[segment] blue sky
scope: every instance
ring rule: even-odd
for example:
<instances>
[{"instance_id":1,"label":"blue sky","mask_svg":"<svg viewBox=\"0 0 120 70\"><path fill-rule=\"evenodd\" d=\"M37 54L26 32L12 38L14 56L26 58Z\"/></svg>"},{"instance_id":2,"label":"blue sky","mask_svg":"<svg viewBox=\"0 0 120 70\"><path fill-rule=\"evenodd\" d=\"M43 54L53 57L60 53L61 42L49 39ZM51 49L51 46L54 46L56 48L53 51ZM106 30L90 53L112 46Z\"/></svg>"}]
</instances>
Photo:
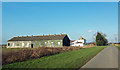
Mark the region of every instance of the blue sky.
<instances>
[{"instance_id":1,"label":"blue sky","mask_svg":"<svg viewBox=\"0 0 120 70\"><path fill-rule=\"evenodd\" d=\"M4 2L116 2L120 1L120 0L1 0Z\"/></svg>"},{"instance_id":2,"label":"blue sky","mask_svg":"<svg viewBox=\"0 0 120 70\"><path fill-rule=\"evenodd\" d=\"M93 35L98 31L102 32L106 34L108 39L110 42L114 42L115 41L115 37L118 33L118 3L116 2L3 2L2 5L2 27L3 43L6 43L7 40L15 36L35 35L50 34L54 34L67 33L71 40L73 40L77 39L81 36L82 36L87 39L87 42L92 42L93 40Z\"/></svg>"}]
</instances>

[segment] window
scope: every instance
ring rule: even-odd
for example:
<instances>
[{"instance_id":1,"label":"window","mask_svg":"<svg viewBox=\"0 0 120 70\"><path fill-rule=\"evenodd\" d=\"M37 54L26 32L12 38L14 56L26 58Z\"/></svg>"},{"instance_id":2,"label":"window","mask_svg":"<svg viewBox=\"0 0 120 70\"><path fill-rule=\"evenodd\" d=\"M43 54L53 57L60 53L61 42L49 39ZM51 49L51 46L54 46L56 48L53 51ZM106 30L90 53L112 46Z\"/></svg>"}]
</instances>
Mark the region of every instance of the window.
<instances>
[{"instance_id":1,"label":"window","mask_svg":"<svg viewBox=\"0 0 120 70\"><path fill-rule=\"evenodd\" d=\"M12 43L12 46L14 46L14 43Z\"/></svg>"},{"instance_id":2,"label":"window","mask_svg":"<svg viewBox=\"0 0 120 70\"><path fill-rule=\"evenodd\" d=\"M47 44L47 42L44 43Z\"/></svg>"},{"instance_id":3,"label":"window","mask_svg":"<svg viewBox=\"0 0 120 70\"><path fill-rule=\"evenodd\" d=\"M38 44L41 45L40 41Z\"/></svg>"},{"instance_id":4,"label":"window","mask_svg":"<svg viewBox=\"0 0 120 70\"><path fill-rule=\"evenodd\" d=\"M45 46L47 43L48 42L45 42Z\"/></svg>"},{"instance_id":5,"label":"window","mask_svg":"<svg viewBox=\"0 0 120 70\"><path fill-rule=\"evenodd\" d=\"M58 42L58 45L60 45L60 42Z\"/></svg>"},{"instance_id":6,"label":"window","mask_svg":"<svg viewBox=\"0 0 120 70\"><path fill-rule=\"evenodd\" d=\"M10 46L10 43L8 43L8 46Z\"/></svg>"},{"instance_id":7,"label":"window","mask_svg":"<svg viewBox=\"0 0 120 70\"><path fill-rule=\"evenodd\" d=\"M24 46L24 43L22 43L22 46Z\"/></svg>"},{"instance_id":8,"label":"window","mask_svg":"<svg viewBox=\"0 0 120 70\"><path fill-rule=\"evenodd\" d=\"M47 44L47 42L45 42L45 47Z\"/></svg>"},{"instance_id":9,"label":"window","mask_svg":"<svg viewBox=\"0 0 120 70\"><path fill-rule=\"evenodd\" d=\"M29 43L27 43L27 46L29 46Z\"/></svg>"},{"instance_id":10,"label":"window","mask_svg":"<svg viewBox=\"0 0 120 70\"><path fill-rule=\"evenodd\" d=\"M53 42L51 42L51 46L53 46Z\"/></svg>"}]
</instances>

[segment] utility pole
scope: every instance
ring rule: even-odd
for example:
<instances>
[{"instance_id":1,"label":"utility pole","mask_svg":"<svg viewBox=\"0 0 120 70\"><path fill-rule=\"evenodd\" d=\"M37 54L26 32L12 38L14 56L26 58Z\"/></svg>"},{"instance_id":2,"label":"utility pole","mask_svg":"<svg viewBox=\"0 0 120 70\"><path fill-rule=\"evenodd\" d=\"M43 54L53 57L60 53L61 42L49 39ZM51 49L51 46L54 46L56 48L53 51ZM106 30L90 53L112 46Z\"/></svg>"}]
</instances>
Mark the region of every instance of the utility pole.
<instances>
[{"instance_id":1,"label":"utility pole","mask_svg":"<svg viewBox=\"0 0 120 70\"><path fill-rule=\"evenodd\" d=\"M115 34L115 43L117 43L117 34Z\"/></svg>"}]
</instances>

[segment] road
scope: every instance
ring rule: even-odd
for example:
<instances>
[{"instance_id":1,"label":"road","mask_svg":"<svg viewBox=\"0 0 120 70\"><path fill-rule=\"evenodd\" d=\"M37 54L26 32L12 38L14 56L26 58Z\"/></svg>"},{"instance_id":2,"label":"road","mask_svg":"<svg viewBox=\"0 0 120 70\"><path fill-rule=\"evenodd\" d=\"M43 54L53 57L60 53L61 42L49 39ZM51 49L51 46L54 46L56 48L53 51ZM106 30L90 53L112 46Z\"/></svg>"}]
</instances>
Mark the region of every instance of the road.
<instances>
[{"instance_id":1,"label":"road","mask_svg":"<svg viewBox=\"0 0 120 70\"><path fill-rule=\"evenodd\" d=\"M117 48L113 46L108 46L110 47L107 47L104 49L93 58L83 66L81 67L84 68L118 68L118 49Z\"/></svg>"}]
</instances>

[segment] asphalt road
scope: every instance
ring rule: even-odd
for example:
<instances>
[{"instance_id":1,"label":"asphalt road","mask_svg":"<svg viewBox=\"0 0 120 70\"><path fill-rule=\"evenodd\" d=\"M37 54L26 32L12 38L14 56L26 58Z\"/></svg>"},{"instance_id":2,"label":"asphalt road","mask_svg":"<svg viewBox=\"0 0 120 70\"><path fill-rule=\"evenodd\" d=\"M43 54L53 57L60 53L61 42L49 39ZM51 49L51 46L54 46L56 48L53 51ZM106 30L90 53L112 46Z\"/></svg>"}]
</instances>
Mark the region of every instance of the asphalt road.
<instances>
[{"instance_id":1,"label":"asphalt road","mask_svg":"<svg viewBox=\"0 0 120 70\"><path fill-rule=\"evenodd\" d=\"M104 49L93 58L83 66L81 67L84 68L118 68L118 49L117 48L113 46L108 46L110 47L107 47Z\"/></svg>"}]
</instances>

